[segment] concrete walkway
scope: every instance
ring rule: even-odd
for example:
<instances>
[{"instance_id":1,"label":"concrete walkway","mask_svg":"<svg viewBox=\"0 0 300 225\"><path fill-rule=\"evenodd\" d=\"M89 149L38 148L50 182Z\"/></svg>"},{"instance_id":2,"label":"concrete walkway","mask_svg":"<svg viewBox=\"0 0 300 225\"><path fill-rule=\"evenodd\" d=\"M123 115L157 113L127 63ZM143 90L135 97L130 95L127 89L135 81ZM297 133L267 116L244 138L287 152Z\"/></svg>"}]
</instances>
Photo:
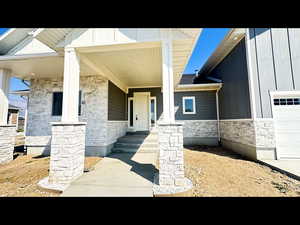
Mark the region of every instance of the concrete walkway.
<instances>
[{"instance_id":1,"label":"concrete walkway","mask_svg":"<svg viewBox=\"0 0 300 225\"><path fill-rule=\"evenodd\" d=\"M300 160L295 160L290 159L292 160L259 160L262 162L282 172L288 173L291 176L299 180L300 180Z\"/></svg>"},{"instance_id":2,"label":"concrete walkway","mask_svg":"<svg viewBox=\"0 0 300 225\"><path fill-rule=\"evenodd\" d=\"M96 164L95 169L89 172L84 174L76 180L60 195L64 197L70 196L83 197L87 196L100 197L117 197L144 196L153 197L152 187L153 185L154 173L156 172L155 163L157 157L157 153L116 153L106 157Z\"/></svg>"}]
</instances>

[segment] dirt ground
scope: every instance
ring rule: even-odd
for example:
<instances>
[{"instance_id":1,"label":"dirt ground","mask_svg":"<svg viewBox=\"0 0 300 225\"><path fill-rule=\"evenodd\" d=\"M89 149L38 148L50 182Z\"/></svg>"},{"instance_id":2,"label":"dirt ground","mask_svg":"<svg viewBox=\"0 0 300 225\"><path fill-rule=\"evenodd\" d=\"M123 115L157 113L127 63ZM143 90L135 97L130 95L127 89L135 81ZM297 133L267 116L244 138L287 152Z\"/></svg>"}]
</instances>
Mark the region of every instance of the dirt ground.
<instances>
[{"instance_id":1,"label":"dirt ground","mask_svg":"<svg viewBox=\"0 0 300 225\"><path fill-rule=\"evenodd\" d=\"M265 197L300 196L300 181L291 178L266 166L260 164L253 161L246 160L239 155L233 152L219 148L196 147L187 147L184 149L185 173L188 178L192 180L194 187L191 196L218 197L231 197L229 196L244 197L248 196L255 197Z\"/></svg>"},{"instance_id":2,"label":"dirt ground","mask_svg":"<svg viewBox=\"0 0 300 225\"><path fill-rule=\"evenodd\" d=\"M35 197L44 197L57 196L60 194L52 192L43 190L38 187L37 183L44 177L48 176L49 171L49 163L50 157L43 157L28 155L16 155L17 157L11 162L4 165L0 165L0 198L5 196L9 197ZM91 170L96 163L103 158L97 157L85 157L85 171Z\"/></svg>"}]
</instances>

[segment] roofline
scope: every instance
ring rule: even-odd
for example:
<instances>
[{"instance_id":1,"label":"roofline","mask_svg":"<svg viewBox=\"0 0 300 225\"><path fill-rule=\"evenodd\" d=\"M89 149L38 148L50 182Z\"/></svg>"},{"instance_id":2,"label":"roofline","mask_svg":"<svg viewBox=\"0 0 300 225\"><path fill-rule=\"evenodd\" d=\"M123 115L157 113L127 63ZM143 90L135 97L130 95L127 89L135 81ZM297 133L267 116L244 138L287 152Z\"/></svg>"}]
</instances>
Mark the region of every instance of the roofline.
<instances>
[{"instance_id":1,"label":"roofline","mask_svg":"<svg viewBox=\"0 0 300 225\"><path fill-rule=\"evenodd\" d=\"M1 36L0 34L0 41L4 39L9 35L17 29L15 28L8 28L7 32L6 30Z\"/></svg>"},{"instance_id":2,"label":"roofline","mask_svg":"<svg viewBox=\"0 0 300 225\"><path fill-rule=\"evenodd\" d=\"M219 64L244 37L246 32L246 28L231 28L231 29L208 59L205 63L200 70L198 74L200 75L204 73L209 73Z\"/></svg>"},{"instance_id":3,"label":"roofline","mask_svg":"<svg viewBox=\"0 0 300 225\"><path fill-rule=\"evenodd\" d=\"M4 61L17 60L29 59L33 58L37 58L50 57L58 56L60 55L56 52L53 52L49 53L42 53L34 54L18 55L6 55L0 56L0 61Z\"/></svg>"}]
</instances>

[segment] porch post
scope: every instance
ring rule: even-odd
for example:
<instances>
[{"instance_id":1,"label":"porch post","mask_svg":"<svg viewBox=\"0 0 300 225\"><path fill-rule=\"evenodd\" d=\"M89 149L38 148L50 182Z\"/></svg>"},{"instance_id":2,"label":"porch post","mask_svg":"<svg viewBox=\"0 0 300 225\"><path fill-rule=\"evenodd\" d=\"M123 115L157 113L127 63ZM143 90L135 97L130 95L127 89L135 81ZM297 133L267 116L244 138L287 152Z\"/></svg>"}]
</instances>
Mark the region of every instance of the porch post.
<instances>
[{"instance_id":1,"label":"porch post","mask_svg":"<svg viewBox=\"0 0 300 225\"><path fill-rule=\"evenodd\" d=\"M163 96L163 116L164 122L174 123L175 121L174 110L174 94L173 73L173 57L171 29L162 32L162 66Z\"/></svg>"},{"instance_id":2,"label":"porch post","mask_svg":"<svg viewBox=\"0 0 300 225\"><path fill-rule=\"evenodd\" d=\"M16 126L14 125L9 125L7 124L8 114L8 109L9 103L8 99L9 85L10 75L10 71L5 69L0 69L0 164L6 163L11 161L12 159L13 161L13 154L15 141L16 131Z\"/></svg>"},{"instance_id":3,"label":"porch post","mask_svg":"<svg viewBox=\"0 0 300 225\"><path fill-rule=\"evenodd\" d=\"M86 123L82 122L78 122L79 87L80 79L80 62L79 57L74 48L65 48L64 65L63 92L63 101L61 122L52 122L52 129L51 146L49 180L43 180L39 183L42 187L50 189L56 189L62 191L74 180L83 174L84 168L85 142Z\"/></svg>"},{"instance_id":4,"label":"porch post","mask_svg":"<svg viewBox=\"0 0 300 225\"><path fill-rule=\"evenodd\" d=\"M171 29L162 30L162 60L163 100L163 120L158 122L158 131L159 153L159 174L156 174L153 189L154 195L158 196L161 195L168 195L187 191L187 190L191 189L192 185L191 181L184 177L184 171L183 144L183 123L175 122L174 99L173 69L172 60L173 60L172 53L172 33Z\"/></svg>"},{"instance_id":5,"label":"porch post","mask_svg":"<svg viewBox=\"0 0 300 225\"><path fill-rule=\"evenodd\" d=\"M67 48L66 50L65 48L64 65L63 90L63 98L62 117L61 121L64 122L78 122L78 102L79 94L80 72L80 61L79 56L76 52L74 48Z\"/></svg>"}]
</instances>

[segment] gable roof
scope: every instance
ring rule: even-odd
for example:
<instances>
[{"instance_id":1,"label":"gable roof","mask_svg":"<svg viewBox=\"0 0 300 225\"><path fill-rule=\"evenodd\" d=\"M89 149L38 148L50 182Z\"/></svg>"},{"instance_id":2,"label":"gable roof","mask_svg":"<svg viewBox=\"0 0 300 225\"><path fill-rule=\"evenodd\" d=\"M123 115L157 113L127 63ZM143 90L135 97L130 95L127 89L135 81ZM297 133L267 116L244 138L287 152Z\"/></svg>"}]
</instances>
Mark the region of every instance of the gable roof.
<instances>
[{"instance_id":1,"label":"gable roof","mask_svg":"<svg viewBox=\"0 0 300 225\"><path fill-rule=\"evenodd\" d=\"M231 51L242 39L245 35L246 28L232 28L228 33L223 40L219 45L200 70L198 74L200 75L200 76L204 74L208 74L226 57Z\"/></svg>"}]
</instances>

